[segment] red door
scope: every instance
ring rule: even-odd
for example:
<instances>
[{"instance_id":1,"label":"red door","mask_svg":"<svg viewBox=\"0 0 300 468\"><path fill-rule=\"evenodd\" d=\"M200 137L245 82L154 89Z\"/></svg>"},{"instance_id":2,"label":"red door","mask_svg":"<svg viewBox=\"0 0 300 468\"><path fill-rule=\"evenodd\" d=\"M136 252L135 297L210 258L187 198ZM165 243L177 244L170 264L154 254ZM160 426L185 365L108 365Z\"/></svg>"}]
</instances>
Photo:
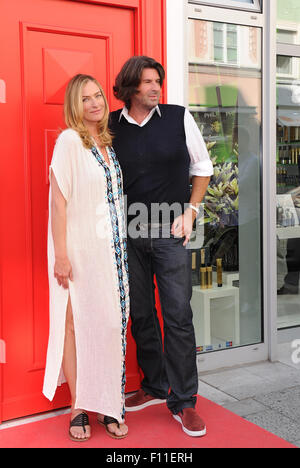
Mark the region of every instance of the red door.
<instances>
[{"instance_id":1,"label":"red door","mask_svg":"<svg viewBox=\"0 0 300 468\"><path fill-rule=\"evenodd\" d=\"M5 99L0 99L1 136L0 169L0 258L1 262L0 279L0 339L6 342L6 364L0 364L0 421L69 405L69 394L66 385L58 389L54 402L50 404L41 394L48 336L48 295L46 241L48 213L48 169L57 132L63 128L63 100L66 84L72 76L78 73L88 73L98 78L105 90L112 110L121 106L112 95L113 80L122 65L131 55L143 53L153 55L163 62L163 24L164 0L150 0L151 6L144 0L79 1L63 0L0 0L1 83L5 84ZM140 375L136 360L135 346L129 328L127 360L127 392L139 387ZM141 32L150 33L146 38Z\"/></svg>"}]
</instances>

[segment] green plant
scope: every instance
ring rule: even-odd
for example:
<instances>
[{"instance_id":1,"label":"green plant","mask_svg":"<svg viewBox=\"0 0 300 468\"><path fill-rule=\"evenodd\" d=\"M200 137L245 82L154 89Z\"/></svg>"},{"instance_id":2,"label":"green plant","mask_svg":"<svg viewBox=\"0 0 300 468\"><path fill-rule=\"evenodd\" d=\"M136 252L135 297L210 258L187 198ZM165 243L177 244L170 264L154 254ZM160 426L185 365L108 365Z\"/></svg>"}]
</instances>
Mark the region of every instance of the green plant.
<instances>
[{"instance_id":1,"label":"green plant","mask_svg":"<svg viewBox=\"0 0 300 468\"><path fill-rule=\"evenodd\" d=\"M216 163L216 158L211 158L214 166L214 173L211 179L204 201L204 223L210 223L213 225L227 226L234 225L238 225L239 195L239 190L238 177L239 173L237 164L232 162ZM207 147L210 152L215 143L208 143Z\"/></svg>"}]
</instances>

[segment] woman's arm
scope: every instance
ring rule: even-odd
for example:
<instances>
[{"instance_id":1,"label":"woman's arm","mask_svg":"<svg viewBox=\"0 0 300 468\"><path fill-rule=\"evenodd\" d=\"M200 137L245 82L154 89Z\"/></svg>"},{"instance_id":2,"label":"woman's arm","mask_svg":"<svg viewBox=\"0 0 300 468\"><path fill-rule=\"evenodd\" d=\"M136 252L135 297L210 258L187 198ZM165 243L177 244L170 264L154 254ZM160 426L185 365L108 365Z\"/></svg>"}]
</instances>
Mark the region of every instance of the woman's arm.
<instances>
[{"instance_id":1,"label":"woman's arm","mask_svg":"<svg viewBox=\"0 0 300 468\"><path fill-rule=\"evenodd\" d=\"M73 281L73 274L71 265L67 255L66 240L66 201L61 192L53 172L51 174L51 217L52 233L54 245L55 257L54 275L58 282L58 284L63 286L63 288L68 289L69 285L69 280Z\"/></svg>"}]
</instances>

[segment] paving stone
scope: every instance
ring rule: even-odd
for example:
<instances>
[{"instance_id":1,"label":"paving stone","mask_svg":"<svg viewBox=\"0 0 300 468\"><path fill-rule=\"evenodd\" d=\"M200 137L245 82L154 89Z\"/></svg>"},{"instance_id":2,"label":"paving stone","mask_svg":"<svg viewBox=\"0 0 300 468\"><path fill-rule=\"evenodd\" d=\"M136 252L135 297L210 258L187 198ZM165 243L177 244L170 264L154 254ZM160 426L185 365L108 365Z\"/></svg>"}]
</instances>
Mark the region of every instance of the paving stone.
<instances>
[{"instance_id":1,"label":"paving stone","mask_svg":"<svg viewBox=\"0 0 300 468\"><path fill-rule=\"evenodd\" d=\"M275 410L288 417L292 420L300 424L300 386L295 387L278 392L274 392L262 395L256 395L255 400L265 405L274 410Z\"/></svg>"},{"instance_id":2,"label":"paving stone","mask_svg":"<svg viewBox=\"0 0 300 468\"><path fill-rule=\"evenodd\" d=\"M198 383L198 394L211 401L222 406L226 404L228 404L236 402L237 400L229 395L205 383L200 380Z\"/></svg>"},{"instance_id":3,"label":"paving stone","mask_svg":"<svg viewBox=\"0 0 300 468\"><path fill-rule=\"evenodd\" d=\"M293 422L291 419L273 410L268 410L259 413L247 416L245 419L276 435L289 442L299 441L300 429L300 423Z\"/></svg>"},{"instance_id":4,"label":"paving stone","mask_svg":"<svg viewBox=\"0 0 300 468\"><path fill-rule=\"evenodd\" d=\"M236 369L228 370L200 376L200 379L206 383L214 387L224 391L224 388L236 387L253 383L261 384L265 381L260 377L256 376L240 368Z\"/></svg>"},{"instance_id":5,"label":"paving stone","mask_svg":"<svg viewBox=\"0 0 300 468\"><path fill-rule=\"evenodd\" d=\"M247 367L222 371L205 375L201 375L201 380L210 385L222 391L236 399L241 400L248 398L253 398L254 396L266 393L266 389L270 392L280 391L299 384L300 383L299 374L296 370L282 364L275 365L270 362Z\"/></svg>"},{"instance_id":6,"label":"paving stone","mask_svg":"<svg viewBox=\"0 0 300 468\"><path fill-rule=\"evenodd\" d=\"M253 398L261 394L265 394L267 388L271 392L276 392L282 390L282 382L276 380L272 381L269 379L254 379L246 380L242 384L233 386L231 385L222 387L222 390L233 397L239 400L243 400L249 398Z\"/></svg>"},{"instance_id":7,"label":"paving stone","mask_svg":"<svg viewBox=\"0 0 300 468\"><path fill-rule=\"evenodd\" d=\"M298 369L286 362L264 362L241 367L200 374L199 393L238 415L290 442L300 449L300 374Z\"/></svg>"},{"instance_id":8,"label":"paving stone","mask_svg":"<svg viewBox=\"0 0 300 468\"><path fill-rule=\"evenodd\" d=\"M260 363L255 365L249 366L244 367L244 370L254 375L265 378L272 379L270 380L285 378L292 381L295 385L298 381L300 386L300 374L298 370L292 367L282 363L276 362L278 363L263 362L265 363Z\"/></svg>"},{"instance_id":9,"label":"paving stone","mask_svg":"<svg viewBox=\"0 0 300 468\"><path fill-rule=\"evenodd\" d=\"M290 387L293 387L300 384L300 372L294 368L281 363L263 363L253 366L249 366L244 369L252 374L252 375L264 378L266 382L266 385L269 391L284 390Z\"/></svg>"},{"instance_id":10,"label":"paving stone","mask_svg":"<svg viewBox=\"0 0 300 468\"><path fill-rule=\"evenodd\" d=\"M243 400L223 405L225 408L238 415L242 417L257 413L264 411L268 409L265 405L253 399L246 399L244 400Z\"/></svg>"}]
</instances>

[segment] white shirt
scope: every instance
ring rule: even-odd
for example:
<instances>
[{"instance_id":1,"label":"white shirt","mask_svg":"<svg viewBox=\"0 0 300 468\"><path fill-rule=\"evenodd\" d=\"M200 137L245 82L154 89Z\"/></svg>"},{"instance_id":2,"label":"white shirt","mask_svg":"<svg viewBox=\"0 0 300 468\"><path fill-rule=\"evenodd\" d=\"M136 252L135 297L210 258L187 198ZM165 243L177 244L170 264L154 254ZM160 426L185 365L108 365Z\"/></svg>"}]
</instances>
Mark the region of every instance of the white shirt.
<instances>
[{"instance_id":1,"label":"white shirt","mask_svg":"<svg viewBox=\"0 0 300 468\"><path fill-rule=\"evenodd\" d=\"M208 153L203 137L191 113L185 108L184 125L186 137L186 142L191 161L190 166L190 177L195 176L200 176L204 177L213 175L213 166ZM120 115L120 120L123 116L129 123L142 127L146 125L152 118L156 111L161 118L161 112L159 106L155 106L141 124L137 123L129 114L128 109L124 107Z\"/></svg>"}]
</instances>

